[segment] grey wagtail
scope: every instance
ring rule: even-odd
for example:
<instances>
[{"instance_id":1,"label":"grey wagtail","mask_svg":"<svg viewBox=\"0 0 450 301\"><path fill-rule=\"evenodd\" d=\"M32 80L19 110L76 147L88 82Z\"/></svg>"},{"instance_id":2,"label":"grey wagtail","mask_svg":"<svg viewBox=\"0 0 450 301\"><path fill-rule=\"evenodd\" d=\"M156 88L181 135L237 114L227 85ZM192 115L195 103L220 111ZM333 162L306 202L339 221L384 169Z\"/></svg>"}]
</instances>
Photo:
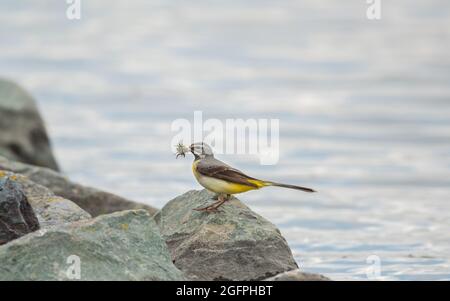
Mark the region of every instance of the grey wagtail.
<instances>
[{"instance_id":1,"label":"grey wagtail","mask_svg":"<svg viewBox=\"0 0 450 301\"><path fill-rule=\"evenodd\" d=\"M194 175L199 184L208 190L217 194L217 201L207 207L193 209L199 211L205 211L210 212L215 211L227 201L231 198L232 195L269 186L274 186L299 190L307 192L316 192L312 189L293 185L284 184L268 181L258 179L248 176L239 170L232 167L215 158L213 153L211 147L202 142L191 144L188 149L180 143L177 147L177 158L181 156L185 157L185 152L191 152L194 156L194 161L192 167Z\"/></svg>"}]
</instances>

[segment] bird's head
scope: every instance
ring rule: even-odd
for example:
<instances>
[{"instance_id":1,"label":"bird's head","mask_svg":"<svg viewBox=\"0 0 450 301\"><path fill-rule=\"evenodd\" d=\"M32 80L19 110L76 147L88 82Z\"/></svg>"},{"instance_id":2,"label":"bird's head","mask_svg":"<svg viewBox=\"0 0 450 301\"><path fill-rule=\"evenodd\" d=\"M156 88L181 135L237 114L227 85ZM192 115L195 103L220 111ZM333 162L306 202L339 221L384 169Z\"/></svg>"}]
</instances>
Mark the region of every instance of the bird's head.
<instances>
[{"instance_id":1,"label":"bird's head","mask_svg":"<svg viewBox=\"0 0 450 301\"><path fill-rule=\"evenodd\" d=\"M211 147L205 143L203 142L198 142L200 143L195 143L191 144L190 149L191 153L194 155L195 159L195 160L202 159L209 157L214 157L214 155Z\"/></svg>"}]
</instances>

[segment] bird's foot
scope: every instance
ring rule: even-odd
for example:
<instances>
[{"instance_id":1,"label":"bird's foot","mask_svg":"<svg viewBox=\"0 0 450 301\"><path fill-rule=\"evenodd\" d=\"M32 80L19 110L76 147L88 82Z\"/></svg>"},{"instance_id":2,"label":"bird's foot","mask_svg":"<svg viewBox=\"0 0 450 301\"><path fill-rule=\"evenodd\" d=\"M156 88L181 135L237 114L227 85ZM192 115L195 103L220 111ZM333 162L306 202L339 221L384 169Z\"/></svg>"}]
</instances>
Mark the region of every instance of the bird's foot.
<instances>
[{"instance_id":1,"label":"bird's foot","mask_svg":"<svg viewBox=\"0 0 450 301\"><path fill-rule=\"evenodd\" d=\"M220 212L220 210L214 206L212 205L205 207L194 208L193 210L195 211L211 213L216 213Z\"/></svg>"},{"instance_id":2,"label":"bird's foot","mask_svg":"<svg viewBox=\"0 0 450 301\"><path fill-rule=\"evenodd\" d=\"M218 200L214 203L210 205L205 207L200 207L192 210L205 212L211 213L215 212L213 213L221 212L217 209L221 206L227 201L229 200L229 196L225 197L223 195L219 195L218 198Z\"/></svg>"}]
</instances>

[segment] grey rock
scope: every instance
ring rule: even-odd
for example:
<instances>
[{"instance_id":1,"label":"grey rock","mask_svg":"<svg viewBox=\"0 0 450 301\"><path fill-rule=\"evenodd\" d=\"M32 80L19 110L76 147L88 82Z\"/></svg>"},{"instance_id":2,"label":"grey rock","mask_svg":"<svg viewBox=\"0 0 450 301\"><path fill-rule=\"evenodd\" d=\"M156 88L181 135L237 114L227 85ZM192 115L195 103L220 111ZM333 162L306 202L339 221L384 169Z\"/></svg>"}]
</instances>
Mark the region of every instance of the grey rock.
<instances>
[{"instance_id":1,"label":"grey rock","mask_svg":"<svg viewBox=\"0 0 450 301\"><path fill-rule=\"evenodd\" d=\"M12 82L0 79L0 154L12 160L28 163L35 165L48 167L58 171L58 166L52 153L50 144L45 127L34 100L30 95L21 88Z\"/></svg>"},{"instance_id":2,"label":"grey rock","mask_svg":"<svg viewBox=\"0 0 450 301\"><path fill-rule=\"evenodd\" d=\"M273 277L265 280L267 281L331 281L330 279L324 276L319 274L309 273L304 273L297 269L297 270L290 271L282 273Z\"/></svg>"},{"instance_id":3,"label":"grey rock","mask_svg":"<svg viewBox=\"0 0 450 301\"><path fill-rule=\"evenodd\" d=\"M131 201L116 195L93 188L85 186L72 182L64 176L59 173L49 169L11 161L5 158L0 156L0 170L7 170L27 176L32 181L48 188L55 194L72 201L89 213L93 216L97 216L102 214L106 214L118 211L137 209L145 209L154 215L158 210L150 206Z\"/></svg>"},{"instance_id":4,"label":"grey rock","mask_svg":"<svg viewBox=\"0 0 450 301\"><path fill-rule=\"evenodd\" d=\"M205 190L201 191L190 191L172 200L155 215L155 219L170 250L175 264L190 280L262 280L276 275L280 273L298 268L286 241L282 236L279 230L270 222L252 211L236 198L234 198L221 207L221 212L215 213L197 212L192 209L211 203L212 194Z\"/></svg>"},{"instance_id":5,"label":"grey rock","mask_svg":"<svg viewBox=\"0 0 450 301\"><path fill-rule=\"evenodd\" d=\"M35 214L19 184L9 178L5 177L5 178L0 179L0 245L1 245L31 232L33 232L39 229L39 223Z\"/></svg>"},{"instance_id":6,"label":"grey rock","mask_svg":"<svg viewBox=\"0 0 450 301\"><path fill-rule=\"evenodd\" d=\"M45 187L35 183L22 175L0 170L0 180L7 178L20 184L39 221L41 228L48 227L91 218L90 214L85 211L71 201L55 195L54 193Z\"/></svg>"},{"instance_id":7,"label":"grey rock","mask_svg":"<svg viewBox=\"0 0 450 301\"><path fill-rule=\"evenodd\" d=\"M143 210L124 211L98 217L92 220L77 222L60 227L54 227L29 234L0 247L0 280L75 280L80 276L79 280L85 281L110 280L185 280L183 274L172 263L168 249L159 233L158 228L147 211Z\"/></svg>"}]
</instances>

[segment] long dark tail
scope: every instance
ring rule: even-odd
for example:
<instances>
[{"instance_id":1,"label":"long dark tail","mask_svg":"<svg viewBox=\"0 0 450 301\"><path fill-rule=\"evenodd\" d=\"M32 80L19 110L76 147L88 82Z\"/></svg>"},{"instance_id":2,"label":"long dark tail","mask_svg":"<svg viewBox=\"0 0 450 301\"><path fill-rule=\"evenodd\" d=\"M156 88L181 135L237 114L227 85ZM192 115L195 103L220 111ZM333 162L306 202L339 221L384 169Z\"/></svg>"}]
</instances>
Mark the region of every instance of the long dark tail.
<instances>
[{"instance_id":1,"label":"long dark tail","mask_svg":"<svg viewBox=\"0 0 450 301\"><path fill-rule=\"evenodd\" d=\"M273 182L264 182L265 186L274 186L286 188L299 190L311 193L316 192L315 190L309 188L293 185L279 183Z\"/></svg>"}]
</instances>

